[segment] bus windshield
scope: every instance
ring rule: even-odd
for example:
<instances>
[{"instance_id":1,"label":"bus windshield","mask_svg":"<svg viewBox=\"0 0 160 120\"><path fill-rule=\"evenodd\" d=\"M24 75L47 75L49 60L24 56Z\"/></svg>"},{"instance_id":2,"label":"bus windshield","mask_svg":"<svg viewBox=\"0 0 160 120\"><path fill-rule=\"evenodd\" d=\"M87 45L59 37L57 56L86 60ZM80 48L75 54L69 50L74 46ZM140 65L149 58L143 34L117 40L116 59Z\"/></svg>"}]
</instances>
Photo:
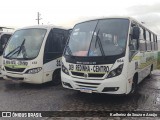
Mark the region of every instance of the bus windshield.
<instances>
[{"instance_id":1,"label":"bus windshield","mask_svg":"<svg viewBox=\"0 0 160 120\"><path fill-rule=\"evenodd\" d=\"M38 56L41 46L42 43L45 36L47 30L45 29L35 28L31 28L29 29L24 29L16 31L9 41L6 48L4 52L4 57L7 58L24 59L33 59Z\"/></svg>"},{"instance_id":2,"label":"bus windshield","mask_svg":"<svg viewBox=\"0 0 160 120\"><path fill-rule=\"evenodd\" d=\"M76 25L74 28L70 37L64 53L65 55L78 56L84 56L88 57L93 56L112 56L122 54L125 50L126 43L128 34L129 22L129 20L127 19L115 18L113 18L108 19L103 19L91 21L84 22Z\"/></svg>"}]
</instances>

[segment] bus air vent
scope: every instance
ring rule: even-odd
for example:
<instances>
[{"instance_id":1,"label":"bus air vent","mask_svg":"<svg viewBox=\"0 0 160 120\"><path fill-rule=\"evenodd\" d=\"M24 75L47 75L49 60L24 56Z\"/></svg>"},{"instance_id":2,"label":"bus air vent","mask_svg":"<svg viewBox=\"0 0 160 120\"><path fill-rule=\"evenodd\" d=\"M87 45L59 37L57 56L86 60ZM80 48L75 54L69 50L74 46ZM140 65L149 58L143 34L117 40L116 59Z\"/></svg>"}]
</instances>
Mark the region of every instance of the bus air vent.
<instances>
[{"instance_id":1,"label":"bus air vent","mask_svg":"<svg viewBox=\"0 0 160 120\"><path fill-rule=\"evenodd\" d=\"M118 87L105 87L102 92L111 92L116 91L120 88Z\"/></svg>"},{"instance_id":2,"label":"bus air vent","mask_svg":"<svg viewBox=\"0 0 160 120\"><path fill-rule=\"evenodd\" d=\"M26 69L24 68L15 68L17 69L13 68L12 68L5 66L5 70L8 71L18 72L22 72Z\"/></svg>"}]
</instances>

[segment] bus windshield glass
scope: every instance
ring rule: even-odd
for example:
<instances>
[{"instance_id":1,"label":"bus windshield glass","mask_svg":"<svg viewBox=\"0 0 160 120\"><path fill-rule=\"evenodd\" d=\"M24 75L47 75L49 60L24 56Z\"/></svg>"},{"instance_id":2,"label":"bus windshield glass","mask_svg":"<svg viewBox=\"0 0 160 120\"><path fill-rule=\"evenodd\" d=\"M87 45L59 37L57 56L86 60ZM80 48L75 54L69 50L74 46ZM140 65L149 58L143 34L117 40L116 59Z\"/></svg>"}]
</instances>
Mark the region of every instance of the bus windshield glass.
<instances>
[{"instance_id":1,"label":"bus windshield glass","mask_svg":"<svg viewBox=\"0 0 160 120\"><path fill-rule=\"evenodd\" d=\"M111 18L109 19L103 19L91 21L84 22L76 25L74 28L70 37L64 53L66 54L64 55L79 56L83 56L87 57L92 56L112 56L122 54L125 50L126 43L128 34L129 22L129 20L127 19L115 18Z\"/></svg>"},{"instance_id":2,"label":"bus windshield glass","mask_svg":"<svg viewBox=\"0 0 160 120\"><path fill-rule=\"evenodd\" d=\"M41 46L42 43L45 36L47 30L45 29L35 28L31 28L29 29L24 29L16 31L9 41L6 48L4 52L4 56L5 58L26 59L33 59L38 56Z\"/></svg>"}]
</instances>

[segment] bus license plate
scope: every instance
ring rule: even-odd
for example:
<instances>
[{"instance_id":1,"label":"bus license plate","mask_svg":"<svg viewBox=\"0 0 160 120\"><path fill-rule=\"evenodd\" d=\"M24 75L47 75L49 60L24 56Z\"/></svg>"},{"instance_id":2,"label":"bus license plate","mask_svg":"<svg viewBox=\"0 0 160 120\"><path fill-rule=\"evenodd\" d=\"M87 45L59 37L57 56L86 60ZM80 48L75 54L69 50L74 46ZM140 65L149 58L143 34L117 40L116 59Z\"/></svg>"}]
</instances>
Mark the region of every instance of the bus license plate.
<instances>
[{"instance_id":1,"label":"bus license plate","mask_svg":"<svg viewBox=\"0 0 160 120\"><path fill-rule=\"evenodd\" d=\"M87 89L83 88L84 89L80 89L80 92L91 93L92 93L92 90L91 89Z\"/></svg>"}]
</instances>

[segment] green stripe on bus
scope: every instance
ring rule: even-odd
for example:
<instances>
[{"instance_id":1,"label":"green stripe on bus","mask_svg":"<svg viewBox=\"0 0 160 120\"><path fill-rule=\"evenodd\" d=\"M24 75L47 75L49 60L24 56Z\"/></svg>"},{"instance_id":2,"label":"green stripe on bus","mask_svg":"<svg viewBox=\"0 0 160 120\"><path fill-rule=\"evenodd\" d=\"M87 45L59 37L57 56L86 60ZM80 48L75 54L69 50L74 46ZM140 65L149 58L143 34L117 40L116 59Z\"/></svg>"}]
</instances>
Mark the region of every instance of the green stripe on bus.
<instances>
[{"instance_id":1,"label":"green stripe on bus","mask_svg":"<svg viewBox=\"0 0 160 120\"><path fill-rule=\"evenodd\" d=\"M27 68L29 66L20 65L8 64L3 65L10 68L14 68L12 67L17 68Z\"/></svg>"},{"instance_id":2,"label":"green stripe on bus","mask_svg":"<svg viewBox=\"0 0 160 120\"><path fill-rule=\"evenodd\" d=\"M154 64L156 60L152 60L154 61L149 61L145 63L141 63L139 66L139 69L142 69L152 64L153 62Z\"/></svg>"}]
</instances>

